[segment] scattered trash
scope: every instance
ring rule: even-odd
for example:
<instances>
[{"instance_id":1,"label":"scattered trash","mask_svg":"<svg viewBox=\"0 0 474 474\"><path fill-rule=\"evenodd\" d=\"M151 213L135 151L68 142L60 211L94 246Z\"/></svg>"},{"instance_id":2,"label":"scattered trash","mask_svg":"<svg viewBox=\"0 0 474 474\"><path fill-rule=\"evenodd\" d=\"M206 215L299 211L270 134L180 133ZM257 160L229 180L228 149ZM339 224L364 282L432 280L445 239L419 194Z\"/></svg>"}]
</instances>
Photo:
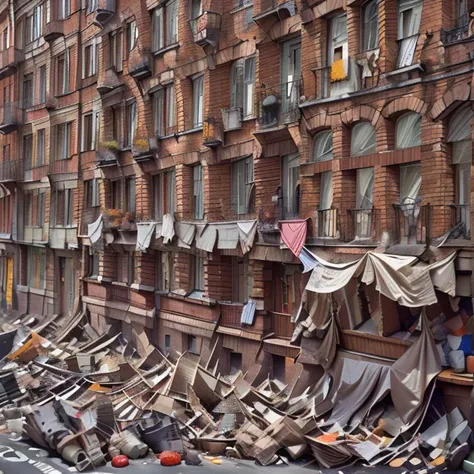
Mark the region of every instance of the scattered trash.
<instances>
[{"instance_id":1,"label":"scattered trash","mask_svg":"<svg viewBox=\"0 0 474 474\"><path fill-rule=\"evenodd\" d=\"M125 467L129 465L129 459L127 456L123 455L117 455L119 456L115 456L112 460L112 466L116 468L121 468Z\"/></svg>"}]
</instances>

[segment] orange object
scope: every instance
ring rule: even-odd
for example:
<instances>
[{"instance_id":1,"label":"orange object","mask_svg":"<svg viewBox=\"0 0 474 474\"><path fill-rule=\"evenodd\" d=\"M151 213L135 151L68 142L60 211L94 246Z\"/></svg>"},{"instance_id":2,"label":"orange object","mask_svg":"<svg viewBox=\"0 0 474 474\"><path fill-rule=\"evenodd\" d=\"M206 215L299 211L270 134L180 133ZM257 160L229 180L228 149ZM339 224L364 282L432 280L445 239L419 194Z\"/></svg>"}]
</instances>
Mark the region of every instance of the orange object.
<instances>
[{"instance_id":1,"label":"orange object","mask_svg":"<svg viewBox=\"0 0 474 474\"><path fill-rule=\"evenodd\" d=\"M341 60L334 61L331 66L331 72L330 76L331 78L331 82L335 82L345 80L347 79L347 73L344 66L344 59L339 59Z\"/></svg>"},{"instance_id":2,"label":"orange object","mask_svg":"<svg viewBox=\"0 0 474 474\"><path fill-rule=\"evenodd\" d=\"M474 356L468 356L466 359L466 371L471 374L474 374Z\"/></svg>"},{"instance_id":3,"label":"orange object","mask_svg":"<svg viewBox=\"0 0 474 474\"><path fill-rule=\"evenodd\" d=\"M179 465L181 462L181 456L179 453L171 451L163 451L159 456L160 464L164 466L172 466Z\"/></svg>"},{"instance_id":4,"label":"orange object","mask_svg":"<svg viewBox=\"0 0 474 474\"><path fill-rule=\"evenodd\" d=\"M129 464L129 460L127 456L123 455L117 455L119 456L115 456L112 460L112 466L115 468L120 468L127 467Z\"/></svg>"},{"instance_id":5,"label":"orange object","mask_svg":"<svg viewBox=\"0 0 474 474\"><path fill-rule=\"evenodd\" d=\"M14 360L21 357L24 354L31 348L38 349L41 345L42 342L47 341L35 332L31 332L31 337L25 344L16 351L8 356L8 360Z\"/></svg>"},{"instance_id":6,"label":"orange object","mask_svg":"<svg viewBox=\"0 0 474 474\"><path fill-rule=\"evenodd\" d=\"M324 443L332 443L336 441L338 436L338 434L336 433L327 433L316 437L317 441Z\"/></svg>"},{"instance_id":7,"label":"orange object","mask_svg":"<svg viewBox=\"0 0 474 474\"><path fill-rule=\"evenodd\" d=\"M97 383L95 383L91 385L88 390L103 393L109 393L113 390L112 389L105 387L104 387Z\"/></svg>"}]
</instances>

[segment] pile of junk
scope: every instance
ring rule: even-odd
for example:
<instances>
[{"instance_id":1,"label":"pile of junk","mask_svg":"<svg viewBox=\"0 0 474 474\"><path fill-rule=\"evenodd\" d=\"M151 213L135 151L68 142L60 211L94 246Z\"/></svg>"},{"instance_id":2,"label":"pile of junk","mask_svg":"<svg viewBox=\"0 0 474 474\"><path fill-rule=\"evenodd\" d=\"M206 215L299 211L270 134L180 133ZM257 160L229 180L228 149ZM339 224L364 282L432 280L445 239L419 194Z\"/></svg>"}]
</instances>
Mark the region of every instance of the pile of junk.
<instances>
[{"instance_id":1,"label":"pile of junk","mask_svg":"<svg viewBox=\"0 0 474 474\"><path fill-rule=\"evenodd\" d=\"M135 460L168 451L177 452L185 459L191 454L206 453L214 460L224 457L253 460L263 466L293 462L325 469L361 463L368 466L388 466L422 474L463 467L474 473L473 436L468 415L458 408L446 409L436 381L449 360L459 371L469 350L466 325L472 317L459 305L452 317L434 320L424 308L432 306L440 292L452 294L453 256L438 263L407 270L414 261L373 254L353 264L333 265L306 252L305 266L311 273L300 309L293 317L295 330L291 344L301 349L287 383L271 377L267 366L259 358L250 370L229 375L219 373L219 365L188 351L168 356L152 343L145 329L135 328L133 343L126 339L116 324L109 324L98 334L85 312L66 320L53 316L43 321L29 317L2 319L0 339L0 432L21 435L40 447L54 451L80 471L104 465L119 454ZM338 296L353 279L392 300L410 307L421 308L410 323L412 342L397 360L365 356L341 346L341 321L348 316ZM369 302L366 309L370 317L361 326L367 331L379 325L378 306ZM386 285L390 277L396 284Z\"/></svg>"}]
</instances>

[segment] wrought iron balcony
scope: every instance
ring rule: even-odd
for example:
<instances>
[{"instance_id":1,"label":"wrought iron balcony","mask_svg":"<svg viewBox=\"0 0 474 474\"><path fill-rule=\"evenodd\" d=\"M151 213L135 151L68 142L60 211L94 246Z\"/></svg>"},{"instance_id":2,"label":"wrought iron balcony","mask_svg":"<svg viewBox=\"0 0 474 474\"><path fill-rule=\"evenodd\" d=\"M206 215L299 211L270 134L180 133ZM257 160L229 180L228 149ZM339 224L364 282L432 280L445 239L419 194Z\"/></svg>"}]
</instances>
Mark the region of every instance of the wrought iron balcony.
<instances>
[{"instance_id":1,"label":"wrought iron balcony","mask_svg":"<svg viewBox=\"0 0 474 474\"><path fill-rule=\"evenodd\" d=\"M262 128L273 127L281 124L290 123L298 120L300 116L299 104L301 93L301 80L298 80L267 88L263 87L257 94L258 100L258 122Z\"/></svg>"},{"instance_id":2,"label":"wrought iron balcony","mask_svg":"<svg viewBox=\"0 0 474 474\"><path fill-rule=\"evenodd\" d=\"M318 238L339 238L339 229L338 214L337 209L331 209L322 209L317 211L317 220Z\"/></svg>"},{"instance_id":3,"label":"wrought iron balcony","mask_svg":"<svg viewBox=\"0 0 474 474\"><path fill-rule=\"evenodd\" d=\"M99 26L103 28L108 21L112 18L115 13L116 9L116 0L98 0L95 16L95 21Z\"/></svg>"},{"instance_id":4,"label":"wrought iron balcony","mask_svg":"<svg viewBox=\"0 0 474 474\"><path fill-rule=\"evenodd\" d=\"M0 133L5 134L9 134L17 130L22 121L22 110L18 106L17 102L11 102L0 107Z\"/></svg>"},{"instance_id":5,"label":"wrought iron balcony","mask_svg":"<svg viewBox=\"0 0 474 474\"><path fill-rule=\"evenodd\" d=\"M394 205L395 213L395 229L397 242L401 244L429 244L431 237L431 218L432 206L428 205L421 205L416 201L406 199L404 203Z\"/></svg>"},{"instance_id":6,"label":"wrought iron balcony","mask_svg":"<svg viewBox=\"0 0 474 474\"><path fill-rule=\"evenodd\" d=\"M440 37L441 41L444 45L448 45L460 41L469 37L469 25L471 14L467 13L454 20L453 24L451 29L447 30L441 29L440 33Z\"/></svg>"},{"instance_id":7,"label":"wrought iron balcony","mask_svg":"<svg viewBox=\"0 0 474 474\"><path fill-rule=\"evenodd\" d=\"M343 238L348 242L355 240L373 241L375 236L375 209L350 209L348 212L349 216Z\"/></svg>"},{"instance_id":8,"label":"wrought iron balcony","mask_svg":"<svg viewBox=\"0 0 474 474\"><path fill-rule=\"evenodd\" d=\"M209 46L213 47L217 45L219 38L221 27L221 15L218 13L210 11L205 11L197 18L189 21L193 34L194 42L202 47Z\"/></svg>"},{"instance_id":9,"label":"wrought iron balcony","mask_svg":"<svg viewBox=\"0 0 474 474\"><path fill-rule=\"evenodd\" d=\"M24 54L22 51L15 48L12 46L7 49L1 52L0 53L0 79L2 79L12 75L16 73L17 69L17 64L24 60Z\"/></svg>"},{"instance_id":10,"label":"wrought iron balcony","mask_svg":"<svg viewBox=\"0 0 474 474\"><path fill-rule=\"evenodd\" d=\"M22 169L22 160L15 160L13 161L6 161L0 164L0 182L13 181L17 181L21 179Z\"/></svg>"}]
</instances>

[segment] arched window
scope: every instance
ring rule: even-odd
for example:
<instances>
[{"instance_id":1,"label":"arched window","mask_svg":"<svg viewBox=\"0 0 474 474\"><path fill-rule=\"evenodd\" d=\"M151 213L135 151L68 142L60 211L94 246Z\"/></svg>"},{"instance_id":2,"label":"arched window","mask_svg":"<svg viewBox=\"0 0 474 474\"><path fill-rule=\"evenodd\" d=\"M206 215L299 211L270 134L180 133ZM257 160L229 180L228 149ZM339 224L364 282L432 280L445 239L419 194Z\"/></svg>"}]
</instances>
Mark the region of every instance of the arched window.
<instances>
[{"instance_id":1,"label":"arched window","mask_svg":"<svg viewBox=\"0 0 474 474\"><path fill-rule=\"evenodd\" d=\"M328 161L333 159L333 135L331 130L327 130L319 133L315 136L313 140L312 161L315 162L321 162Z\"/></svg>"},{"instance_id":2,"label":"arched window","mask_svg":"<svg viewBox=\"0 0 474 474\"><path fill-rule=\"evenodd\" d=\"M377 152L376 151L376 130L374 126L369 122L357 122L352 129L351 138L351 156L362 156Z\"/></svg>"},{"instance_id":3,"label":"arched window","mask_svg":"<svg viewBox=\"0 0 474 474\"><path fill-rule=\"evenodd\" d=\"M396 149L404 149L422 145L421 144L421 117L418 113L412 112L408 112L399 117L396 124Z\"/></svg>"}]
</instances>

